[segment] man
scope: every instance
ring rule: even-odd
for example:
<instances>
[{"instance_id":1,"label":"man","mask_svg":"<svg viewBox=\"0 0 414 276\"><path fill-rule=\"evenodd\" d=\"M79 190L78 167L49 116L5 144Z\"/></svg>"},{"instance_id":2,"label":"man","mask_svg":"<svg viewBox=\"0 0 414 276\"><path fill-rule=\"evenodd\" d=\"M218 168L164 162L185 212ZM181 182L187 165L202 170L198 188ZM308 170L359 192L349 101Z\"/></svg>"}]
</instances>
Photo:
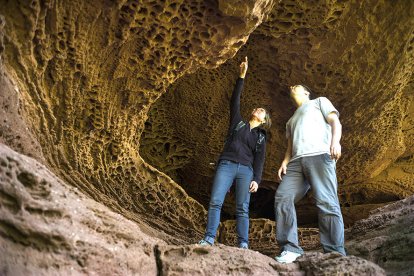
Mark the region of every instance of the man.
<instances>
[{"instance_id":1,"label":"man","mask_svg":"<svg viewBox=\"0 0 414 276\"><path fill-rule=\"evenodd\" d=\"M344 244L344 225L337 194L336 161L341 157L341 147L340 142L342 131L342 127L339 120L339 113L327 98L321 97L310 101L310 89L303 85L290 86L290 96L297 108L294 114L286 124L286 133L288 144L284 159L278 171L278 178L281 182L275 194L276 238L278 243L281 247L281 254L275 258L280 263L290 263L303 254L303 250L298 243L296 211L294 204L304 197L308 190L312 188L314 197L319 211L318 216L321 243L325 252L335 251L345 255Z\"/></svg>"}]
</instances>

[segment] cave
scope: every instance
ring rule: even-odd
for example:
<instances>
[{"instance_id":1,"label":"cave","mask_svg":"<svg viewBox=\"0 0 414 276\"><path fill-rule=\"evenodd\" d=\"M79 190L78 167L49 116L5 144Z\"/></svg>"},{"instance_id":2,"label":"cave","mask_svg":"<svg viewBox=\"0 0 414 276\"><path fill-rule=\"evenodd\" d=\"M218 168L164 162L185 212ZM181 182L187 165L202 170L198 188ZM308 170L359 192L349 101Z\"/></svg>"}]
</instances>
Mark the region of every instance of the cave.
<instances>
[{"instance_id":1,"label":"cave","mask_svg":"<svg viewBox=\"0 0 414 276\"><path fill-rule=\"evenodd\" d=\"M369 270L372 275L396 273L412 273L412 253L414 172L414 1L316 0L312 1L270 0L145 1L131 0L76 1L36 0L26 1L0 0L0 199L0 244L1 250L0 275L33 274L223 274L232 271L237 274L311 273L315 267L323 267L333 273L348 268L353 276ZM275 235L273 203L277 186L276 175L286 149L285 124L296 110L289 98L289 85L301 83L311 87L315 97L328 97L339 111L343 130L341 142L343 154L337 165L338 193L346 228L349 257L327 257L320 250L317 223L317 210L311 193L296 205L301 243L307 252L297 268L285 268L269 262L278 251ZM252 196L250 207L250 228L251 250L243 253L235 247L234 192L230 189L223 207L217 247L201 249L194 244L203 236L215 165L222 149L228 126L228 106L240 62L247 56L250 61L241 102L241 114L246 118L253 108L262 106L270 111L273 124L268 133L265 167L258 192ZM211 257L194 267L204 255Z\"/></svg>"}]
</instances>

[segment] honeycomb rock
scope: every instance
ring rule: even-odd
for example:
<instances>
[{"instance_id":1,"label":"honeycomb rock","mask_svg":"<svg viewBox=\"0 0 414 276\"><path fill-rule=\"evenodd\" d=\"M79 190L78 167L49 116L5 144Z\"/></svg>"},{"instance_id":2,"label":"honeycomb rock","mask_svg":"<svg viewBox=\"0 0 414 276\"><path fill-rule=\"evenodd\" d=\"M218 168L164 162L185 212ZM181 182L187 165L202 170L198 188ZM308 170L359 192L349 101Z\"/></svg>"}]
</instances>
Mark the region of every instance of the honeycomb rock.
<instances>
[{"instance_id":1,"label":"honeycomb rock","mask_svg":"<svg viewBox=\"0 0 414 276\"><path fill-rule=\"evenodd\" d=\"M307 271L321 269L332 271L349 271L343 266L351 261L355 263L350 271L358 271L361 267L367 271L374 270L381 273L381 269L374 264L355 257L341 258L329 256L330 262L326 262L327 256L307 254L306 265L303 270L299 264L283 265L277 264L275 260L258 252L221 245L212 247L201 247L197 245L167 245L163 240L154 237L163 234L142 222L134 222L86 196L79 189L66 184L43 165L31 158L21 155L0 143L0 270L2 275L168 275L178 273L182 275L230 274L273 275L279 273L287 275L303 274Z\"/></svg>"},{"instance_id":2,"label":"honeycomb rock","mask_svg":"<svg viewBox=\"0 0 414 276\"><path fill-rule=\"evenodd\" d=\"M414 34L412 29L414 8L414 2L341 1L282 1L271 10L268 17L250 36L247 42L234 57L216 69L201 69L176 81L154 105L150 111L146 129L142 135L141 154L149 163L166 171L193 197L207 208L214 168L209 164L215 162L221 152L228 125L228 106L229 98L238 74L238 65L245 56L249 56L249 66L241 101L241 113L246 119L254 107L263 106L271 111L273 126L270 132L263 179L264 197L258 202L269 202L256 211L259 217L274 218L265 211L273 209L272 195L277 188L276 175L286 148L285 135L285 124L295 110L288 97L288 85L303 83L312 88L314 97L327 96L339 110L343 131L342 143L343 155L337 164L341 205L347 209L349 224L360 218L359 210L367 206L392 202L406 197L414 193L413 154L413 108ZM230 194L224 206L225 219L234 219L234 200ZM306 214L298 219L306 221L310 205L300 205L297 211ZM355 209L354 218L350 212Z\"/></svg>"},{"instance_id":3,"label":"honeycomb rock","mask_svg":"<svg viewBox=\"0 0 414 276\"><path fill-rule=\"evenodd\" d=\"M202 247L194 245L182 247L174 246L160 246L157 250L159 257L159 266L163 275L263 275L329 275L336 274L359 275L386 275L383 269L376 265L363 259L354 256L344 257L337 253L323 254L319 252L306 253L298 259L295 263L287 264L282 264L278 263L272 258L261 255L255 251L228 247L223 245Z\"/></svg>"},{"instance_id":4,"label":"honeycomb rock","mask_svg":"<svg viewBox=\"0 0 414 276\"><path fill-rule=\"evenodd\" d=\"M20 152L44 162L45 161L41 151L41 147L39 143L32 134L28 131L28 127L24 118L19 113L20 104L19 99L19 89L12 79L9 78L4 70L2 63L0 61L0 106L1 108L0 112L1 116L0 131L0 143L7 144L11 147ZM0 46L1 44L1 18L0 16Z\"/></svg>"},{"instance_id":5,"label":"honeycomb rock","mask_svg":"<svg viewBox=\"0 0 414 276\"><path fill-rule=\"evenodd\" d=\"M143 223L139 225L110 210L102 204L87 197L78 189L65 184L45 167L33 159L19 154L0 143L0 267L1 275L45 275L104 274L119 275L148 273L156 275L157 271L156 260L154 253L155 246L166 244L160 239L155 238L143 233L147 229L151 229Z\"/></svg>"},{"instance_id":6,"label":"honeycomb rock","mask_svg":"<svg viewBox=\"0 0 414 276\"><path fill-rule=\"evenodd\" d=\"M414 272L414 226L412 222L414 221L414 197L413 195L405 199L372 211L368 218L357 222L353 227L347 229L346 234L347 239L346 246L348 253L368 260L376 263L387 271L388 275L412 275Z\"/></svg>"},{"instance_id":7,"label":"honeycomb rock","mask_svg":"<svg viewBox=\"0 0 414 276\"><path fill-rule=\"evenodd\" d=\"M249 55L250 64L242 101L242 113L246 118L253 107L264 106L271 111L274 125L270 132L262 188L252 203L254 217L271 218L276 173L285 150L284 125L294 110L287 96L287 87L294 83L304 83L313 88L315 96L327 96L341 112L343 157L338 164L340 198L348 225L368 215L369 210L413 194L414 125L414 75L414 1L398 1L256 0L159 1L141 0L92 1L0 1L0 142L37 159L77 192L67 197L75 202L79 198L79 218L60 203L62 188L56 188L58 201L49 201L55 192L32 171L17 178L20 168L5 161L7 169L1 179L2 248L7 253L7 269L12 268L14 256L21 262L35 250L40 250L39 262L47 258L64 258L69 255L55 255L61 252L81 255L62 260L68 265L48 272L69 274L71 263L78 273L87 273L79 267L95 248L112 248L113 241L92 244L91 251L76 250L67 229L69 220L77 230L92 234L101 231L128 233L122 240L138 240L135 253L143 256L143 266L156 273L153 261L154 238L179 246L196 241L202 236L215 162L222 147L228 120L228 101L237 73L239 61ZM106 209L101 228L83 227L78 219L96 218L88 206L93 206L91 199L108 207L113 213ZM306 229L317 222L311 196L298 205L299 220ZM234 196L231 191L223 209L223 219L233 219ZM110 274L136 273L136 264L131 264L131 270L99 270L100 260L91 271ZM149 236L150 246L146 245L130 231L138 230L137 225ZM121 254L113 260L129 268L129 257ZM27 267L10 273L27 274L31 267ZM126 230L118 230L114 224L124 221ZM22 188L27 181L37 188ZM60 226L56 221L62 217L65 222ZM260 250L270 250L257 242ZM48 203L38 203L43 197ZM37 224L30 224L37 217Z\"/></svg>"},{"instance_id":8,"label":"honeycomb rock","mask_svg":"<svg viewBox=\"0 0 414 276\"><path fill-rule=\"evenodd\" d=\"M275 5L275 1L239 1L237 10L230 10L226 2L206 1L73 1L62 3L38 1L22 2L1 0L0 5L1 14L1 61L7 78L12 79L18 90L19 107L17 116L21 116L40 147L47 165L72 185L115 210L136 221L144 221L174 236L178 240L196 239L203 227L206 212L198 202L189 197L183 189L163 173L144 162L139 153L140 139L150 106L165 92L167 86L178 78L201 67L212 68L224 62L235 54Z\"/></svg>"},{"instance_id":9,"label":"honeycomb rock","mask_svg":"<svg viewBox=\"0 0 414 276\"><path fill-rule=\"evenodd\" d=\"M275 237L276 230L275 227L275 222L265 219L250 219L249 236L249 248L253 250L261 252L263 254L270 256L277 256L280 252L280 248L277 243ZM302 248L307 251L313 251L321 249L319 235L319 230L316 228L299 228L298 231L299 242ZM228 220L223 222L219 229L219 234L218 241L226 245L237 246L236 222L233 220Z\"/></svg>"},{"instance_id":10,"label":"honeycomb rock","mask_svg":"<svg viewBox=\"0 0 414 276\"><path fill-rule=\"evenodd\" d=\"M311 253L306 253L297 260L302 270L306 272L305 276L306 275L333 275L337 274L356 275L387 275L385 270L378 266L373 264L366 260L353 256L343 256L338 253L333 253L325 254L318 252L313 252Z\"/></svg>"}]
</instances>

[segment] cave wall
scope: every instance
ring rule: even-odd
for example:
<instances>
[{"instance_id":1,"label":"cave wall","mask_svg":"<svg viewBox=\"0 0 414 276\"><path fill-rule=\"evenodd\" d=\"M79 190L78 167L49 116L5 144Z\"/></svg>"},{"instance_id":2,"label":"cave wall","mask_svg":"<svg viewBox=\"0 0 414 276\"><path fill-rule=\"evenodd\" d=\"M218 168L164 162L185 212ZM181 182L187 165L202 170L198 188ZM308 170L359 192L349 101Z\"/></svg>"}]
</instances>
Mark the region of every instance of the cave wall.
<instances>
[{"instance_id":1,"label":"cave wall","mask_svg":"<svg viewBox=\"0 0 414 276\"><path fill-rule=\"evenodd\" d=\"M166 172L182 185L189 194L207 206L214 169L209 163L215 162L221 151L228 124L228 103L238 72L238 65L245 56L249 56L249 67L242 99L242 113L246 119L253 108L260 106L268 108L272 114L273 126L270 132L262 187L273 191L277 187L276 175L285 151L285 124L294 111L294 107L288 98L288 85L303 83L311 87L316 97L326 95L340 111L343 128L343 155L337 166L341 202L349 224L361 217L361 210L367 209L364 214L381 204L404 198L414 193L413 110L414 18L414 4L409 1L282 1L272 11L269 16L250 36L249 40L232 59L215 69L202 69L178 79L150 110L146 129L142 137L141 148L142 156L150 163ZM306 222L311 200L297 206L303 214L300 220ZM227 214L233 214L233 199L231 194L224 208ZM271 198L265 197L269 204L264 207L270 209L273 203ZM316 208L311 213L316 222Z\"/></svg>"},{"instance_id":2,"label":"cave wall","mask_svg":"<svg viewBox=\"0 0 414 276\"><path fill-rule=\"evenodd\" d=\"M275 4L271 1L142 1L13 1L1 0L0 5L3 26L2 35L3 39L1 56L7 76L18 86L19 112L40 146L47 165L57 174L92 197L134 220L147 223L171 235L171 241L194 239L202 230L206 213L203 207L166 175L143 161L139 153L140 136L150 107L173 81L186 73L193 72L199 67L212 68L231 58L246 41L249 35L263 20Z\"/></svg>"},{"instance_id":3,"label":"cave wall","mask_svg":"<svg viewBox=\"0 0 414 276\"><path fill-rule=\"evenodd\" d=\"M1 0L1 38L2 80L8 88L1 100L7 118L1 121L1 141L43 162L69 183L130 218L164 230L170 234L173 242L194 238L202 232L214 167L210 164L215 162L221 149L227 125L227 105L241 58L249 56L250 66L242 101L242 112L246 117L252 108L262 105L271 111L274 125L270 132L263 187L274 191L276 172L285 149L284 125L294 110L287 96L287 87L293 83L306 83L314 89L316 96L328 96L340 111L344 130L342 143L344 154L338 165L341 201L348 224L364 215L371 209L413 193L413 27L413 3L405 1L230 1L125 1L109 2L11 1ZM312 199L308 198L298 206L304 225L315 220L315 209L309 208ZM233 196L230 192L224 208L224 218L231 218ZM272 198L268 193L261 207L271 217Z\"/></svg>"},{"instance_id":4,"label":"cave wall","mask_svg":"<svg viewBox=\"0 0 414 276\"><path fill-rule=\"evenodd\" d=\"M121 214L114 212L99 202L93 200L76 187L68 185L46 167L34 159L19 153L0 143L0 275L132 275L169 275L173 274L194 275L216 274L265 275L302 275L306 274L323 275L345 272L351 275L386 275L384 269L371 262L355 256L343 256L337 253L324 254L314 251L318 246L317 229L299 229L300 240L308 251L295 263L289 265L277 263L274 259L253 250L247 250L221 244L206 247L195 244L167 245L165 241L154 237L159 235L159 231L127 219ZM378 210L370 218L355 225L350 231L348 245L353 249L352 253L377 262L392 273L412 273L412 246L409 239L414 227L410 223L413 212L413 197ZM263 253L273 255L278 247L274 243L274 222L261 219L252 222L251 244ZM235 236L234 221L226 221L222 242L234 242Z\"/></svg>"},{"instance_id":5,"label":"cave wall","mask_svg":"<svg viewBox=\"0 0 414 276\"><path fill-rule=\"evenodd\" d=\"M413 25L414 3L410 1L358 1L354 0L276 1L254 0L208 1L116 1L0 0L0 252L0 274L57 273L146 273L160 274L186 271L202 273L212 266L223 272L258 273L303 273L322 268L326 271L351 270L355 273L369 272L376 276L385 272L373 264L357 258L311 253L291 267L279 267L274 261L253 251L246 252L220 245L206 249L181 244L195 241L201 237L206 217L205 209L214 168L209 164L215 161L220 151L227 126L227 105L239 63L245 55L249 56L250 66L242 101L245 116L257 105L265 106L271 111L274 125L270 132L262 195L255 203L272 213L265 203L273 204L271 191L277 187L274 178L285 148L284 125L294 110L287 96L287 87L293 83L305 83L314 88L316 95L329 97L340 110L344 130L343 145L344 155L338 164L341 200L345 219L352 221L367 216L369 210L413 193L414 172ZM412 217L412 200L405 200L397 220L387 223L399 225L378 233L391 235L367 251L355 240L353 252L396 271L405 251L410 254L411 229L404 223ZM251 244L263 253L275 254L273 221L252 219ZM351 239L365 239L358 228L376 230L375 222L386 221L389 209L402 204L380 209L382 220L376 216L358 224L351 230ZM301 240L309 250L317 249L317 229L301 228ZM221 225L220 241L232 245L235 239L234 221L228 220ZM299 214L310 223L315 221L310 208L311 198L307 197L299 207ZM191 270L203 255L209 257L197 271ZM3 142L19 152L37 159L38 163L5 147ZM232 193L224 209L231 218ZM394 261L385 265L383 257ZM375 232L370 237L377 241Z\"/></svg>"},{"instance_id":6,"label":"cave wall","mask_svg":"<svg viewBox=\"0 0 414 276\"><path fill-rule=\"evenodd\" d=\"M16 152L0 143L0 275L135 275L145 273L149 275L157 275L157 267L154 247L167 244L162 240L155 238L150 229L143 227L119 214L112 211L103 204L93 200L77 188L66 184L43 165L34 159Z\"/></svg>"}]
</instances>

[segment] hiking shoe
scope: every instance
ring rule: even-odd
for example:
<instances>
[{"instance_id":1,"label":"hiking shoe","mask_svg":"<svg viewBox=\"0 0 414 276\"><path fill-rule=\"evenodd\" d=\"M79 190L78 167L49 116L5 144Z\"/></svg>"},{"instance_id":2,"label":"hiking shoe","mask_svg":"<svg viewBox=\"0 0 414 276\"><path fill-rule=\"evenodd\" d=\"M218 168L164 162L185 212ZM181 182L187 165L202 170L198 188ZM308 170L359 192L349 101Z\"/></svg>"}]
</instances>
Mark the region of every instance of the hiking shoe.
<instances>
[{"instance_id":1,"label":"hiking shoe","mask_svg":"<svg viewBox=\"0 0 414 276\"><path fill-rule=\"evenodd\" d=\"M280 255L280 256L275 257L275 260L280 263L291 263L295 261L301 254L293 252L287 251L283 251Z\"/></svg>"},{"instance_id":2,"label":"hiking shoe","mask_svg":"<svg viewBox=\"0 0 414 276\"><path fill-rule=\"evenodd\" d=\"M212 244L203 239L199 241L198 244L198 245L207 246L212 246Z\"/></svg>"},{"instance_id":3,"label":"hiking shoe","mask_svg":"<svg viewBox=\"0 0 414 276\"><path fill-rule=\"evenodd\" d=\"M246 243L240 243L239 246L239 248L244 249L248 249L248 244Z\"/></svg>"}]
</instances>

